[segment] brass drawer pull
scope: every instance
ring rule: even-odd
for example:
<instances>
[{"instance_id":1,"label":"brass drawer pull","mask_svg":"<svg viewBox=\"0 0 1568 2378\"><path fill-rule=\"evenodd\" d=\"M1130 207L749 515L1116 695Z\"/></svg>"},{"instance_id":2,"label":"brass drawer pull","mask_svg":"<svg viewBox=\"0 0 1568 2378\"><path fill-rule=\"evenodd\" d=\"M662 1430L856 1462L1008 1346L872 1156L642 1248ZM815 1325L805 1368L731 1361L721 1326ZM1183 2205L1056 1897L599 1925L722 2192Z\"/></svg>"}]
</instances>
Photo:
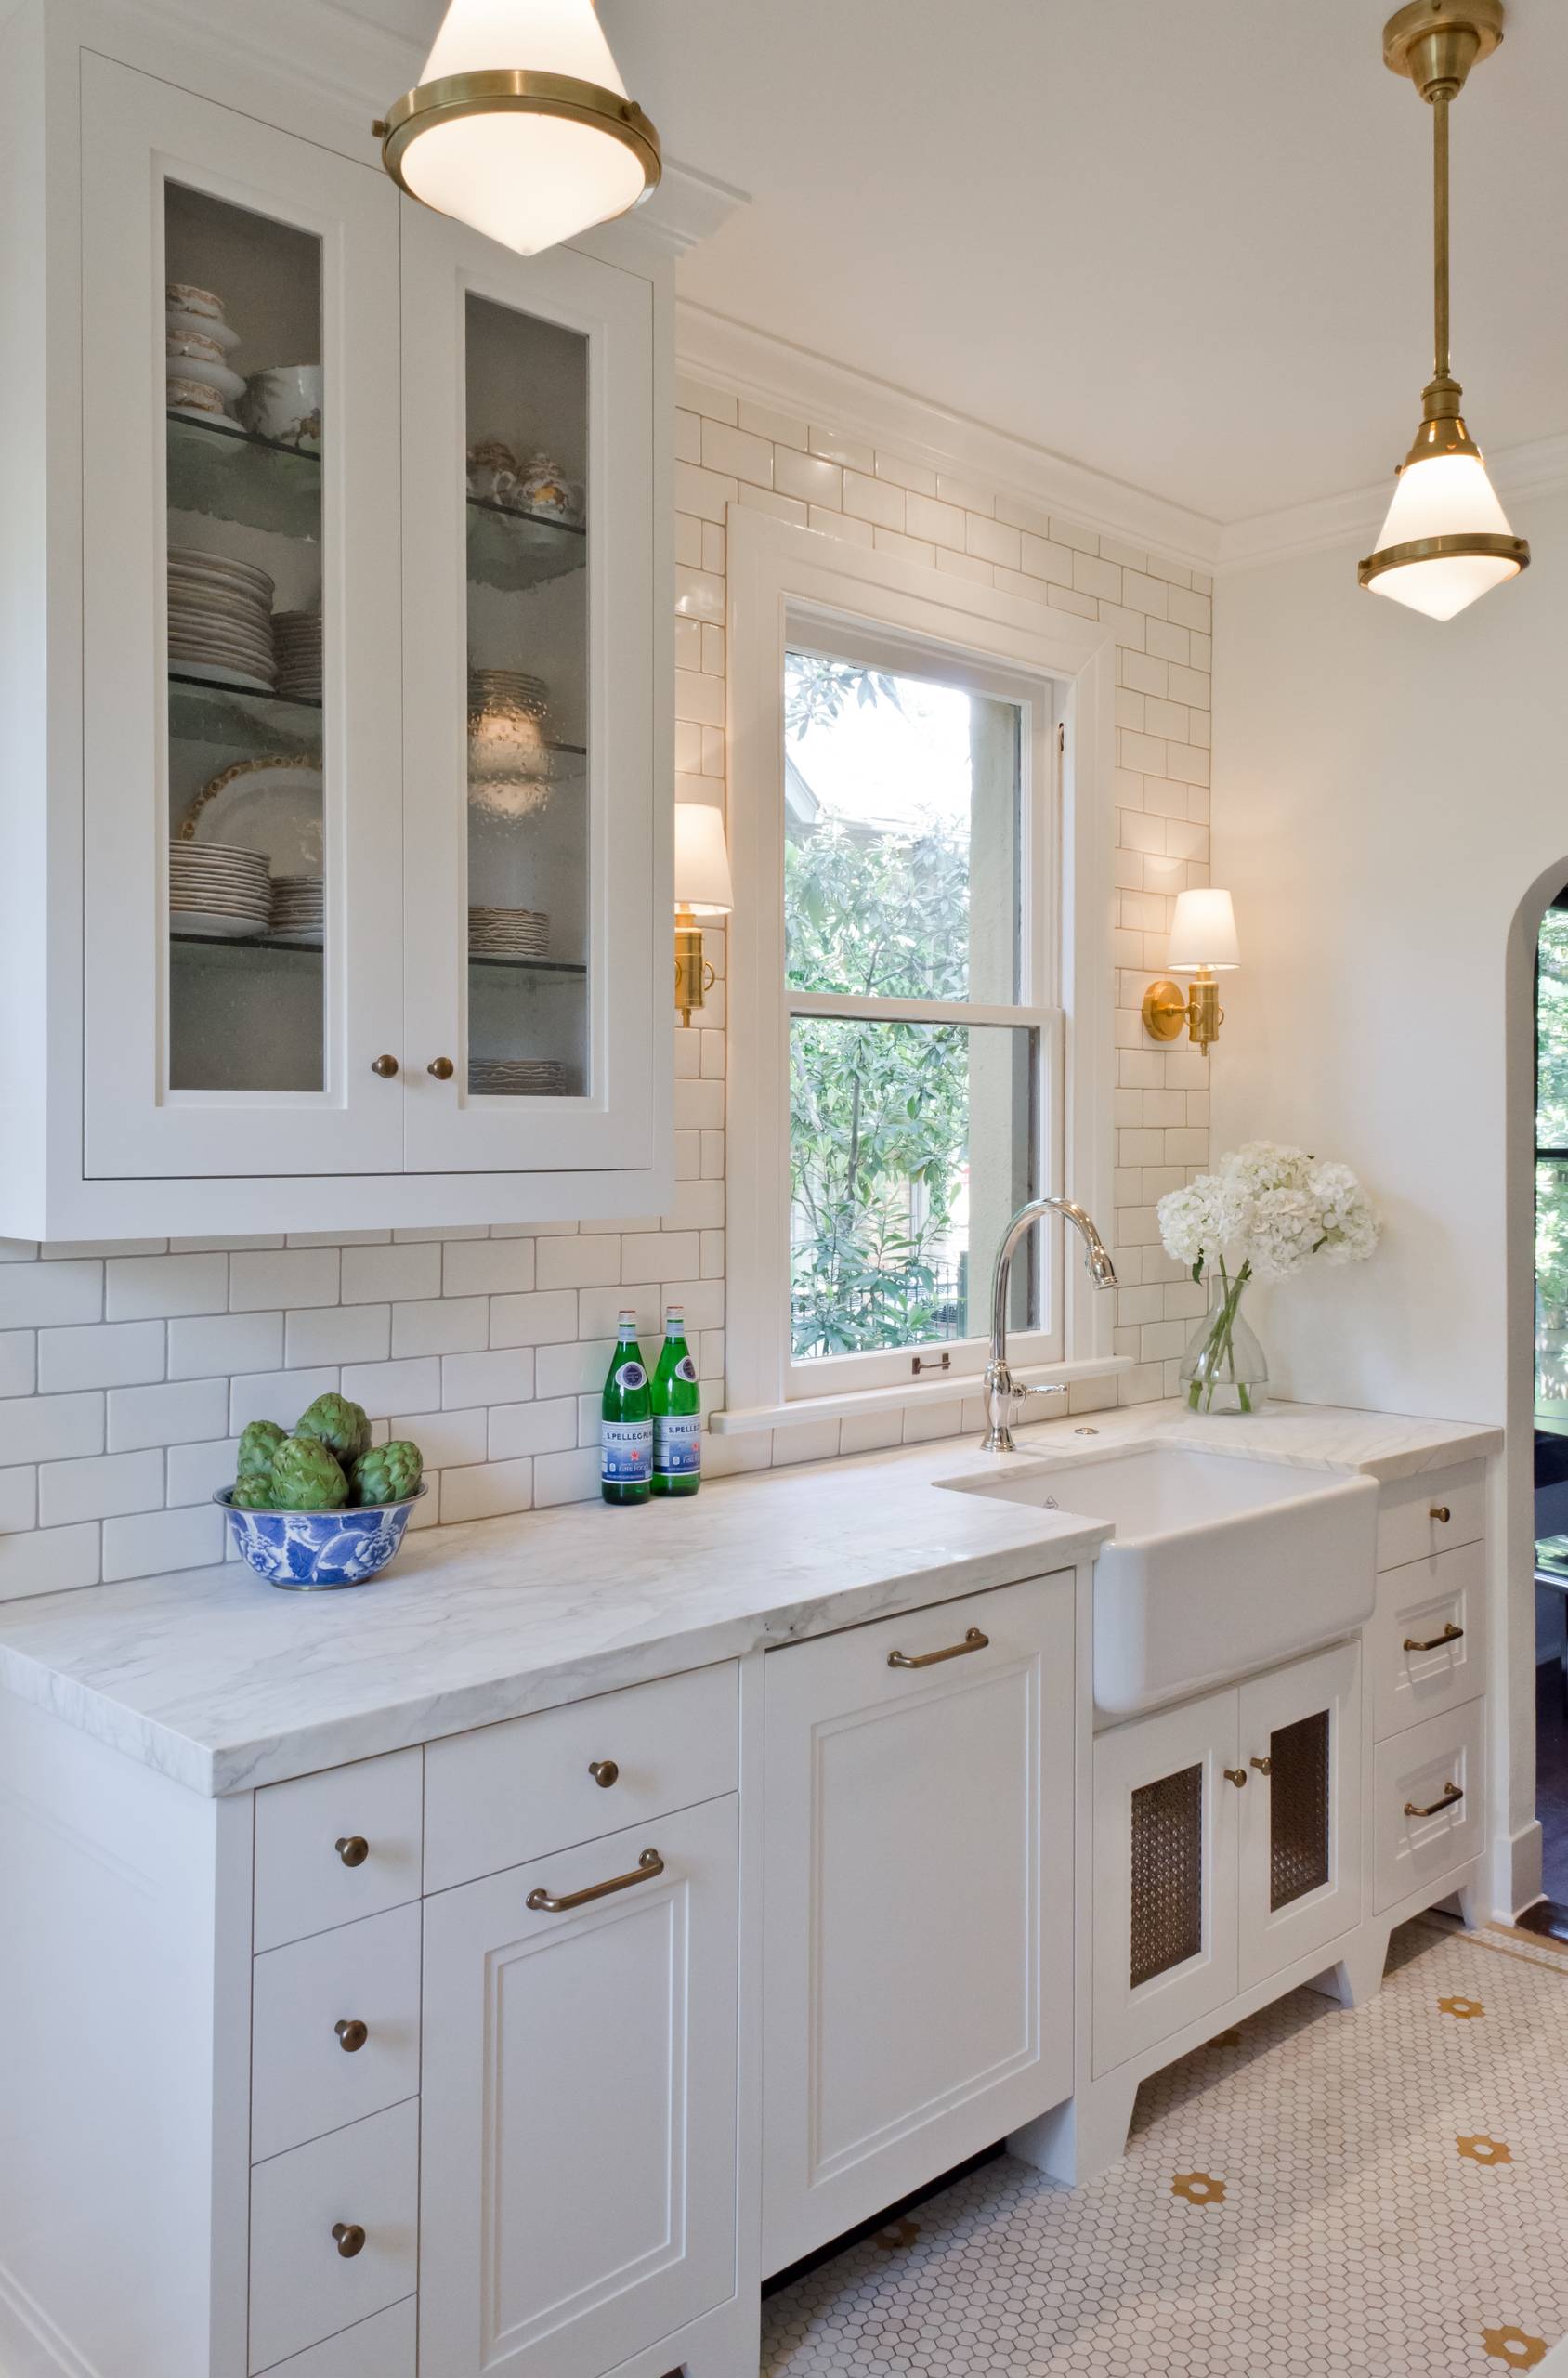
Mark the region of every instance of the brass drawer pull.
<instances>
[{"instance_id":1,"label":"brass drawer pull","mask_svg":"<svg viewBox=\"0 0 1568 2378\"><path fill-rule=\"evenodd\" d=\"M338 2254L345 2258L352 2258L361 2252L366 2242L366 2232L360 2225L339 2222L333 2226L332 2235L336 2243Z\"/></svg>"},{"instance_id":2,"label":"brass drawer pull","mask_svg":"<svg viewBox=\"0 0 1568 2378\"><path fill-rule=\"evenodd\" d=\"M349 2053L358 2052L367 2043L369 2035L367 2024L357 2019L342 2019L335 2023L334 2032L344 2051Z\"/></svg>"},{"instance_id":3,"label":"brass drawer pull","mask_svg":"<svg viewBox=\"0 0 1568 2378\"><path fill-rule=\"evenodd\" d=\"M1450 1782L1445 1784L1442 1798L1428 1806L1422 1807L1408 1801L1405 1803L1404 1813L1408 1817L1428 1818L1443 1812L1446 1809L1456 1805L1465 1797L1464 1789Z\"/></svg>"},{"instance_id":4,"label":"brass drawer pull","mask_svg":"<svg viewBox=\"0 0 1568 2378\"><path fill-rule=\"evenodd\" d=\"M619 1779L620 1770L617 1762L612 1759L599 1759L590 1763L588 1771L599 1788L611 1788Z\"/></svg>"},{"instance_id":5,"label":"brass drawer pull","mask_svg":"<svg viewBox=\"0 0 1568 2378\"><path fill-rule=\"evenodd\" d=\"M960 1643L924 1654L909 1655L896 1650L889 1653L887 1664L890 1667L901 1669L922 1669L988 1647L989 1638L978 1628L971 1627Z\"/></svg>"},{"instance_id":6,"label":"brass drawer pull","mask_svg":"<svg viewBox=\"0 0 1568 2378\"><path fill-rule=\"evenodd\" d=\"M1446 1525L1451 1522L1451 1508L1445 1505L1431 1507L1429 1514L1431 1520L1439 1523Z\"/></svg>"},{"instance_id":7,"label":"brass drawer pull","mask_svg":"<svg viewBox=\"0 0 1568 2378\"><path fill-rule=\"evenodd\" d=\"M392 1078L398 1074L399 1066L397 1058L389 1053L383 1053L372 1061L371 1069L374 1075L385 1079Z\"/></svg>"},{"instance_id":8,"label":"brass drawer pull","mask_svg":"<svg viewBox=\"0 0 1568 2378\"><path fill-rule=\"evenodd\" d=\"M444 1056L439 1056L428 1064L427 1072L438 1081L447 1081L452 1078L455 1069L451 1060Z\"/></svg>"},{"instance_id":9,"label":"brass drawer pull","mask_svg":"<svg viewBox=\"0 0 1568 2378\"><path fill-rule=\"evenodd\" d=\"M364 1863L370 1853L368 1841L362 1836L351 1836L337 1838L334 1847L345 1867L355 1868Z\"/></svg>"},{"instance_id":10,"label":"brass drawer pull","mask_svg":"<svg viewBox=\"0 0 1568 2378\"><path fill-rule=\"evenodd\" d=\"M1247 1770L1243 1768L1224 1768L1222 1771L1225 1779L1232 1783L1238 1790L1245 1787L1248 1780Z\"/></svg>"},{"instance_id":11,"label":"brass drawer pull","mask_svg":"<svg viewBox=\"0 0 1568 2378\"><path fill-rule=\"evenodd\" d=\"M640 1855L636 1870L578 1891L556 1897L542 1887L530 1891L526 1901L527 1908L536 1912L565 1912L657 1877L665 1871L664 1862L656 1849L648 1849Z\"/></svg>"},{"instance_id":12,"label":"brass drawer pull","mask_svg":"<svg viewBox=\"0 0 1568 2378\"><path fill-rule=\"evenodd\" d=\"M1250 1766L1265 1778L1272 1774L1272 1757L1253 1757L1249 1761Z\"/></svg>"},{"instance_id":13,"label":"brass drawer pull","mask_svg":"<svg viewBox=\"0 0 1568 2378\"><path fill-rule=\"evenodd\" d=\"M1446 1646L1462 1639L1465 1632L1464 1628L1450 1621L1445 1626L1441 1635L1425 1640L1407 1637L1404 1639L1403 1649L1407 1652L1427 1652Z\"/></svg>"}]
</instances>

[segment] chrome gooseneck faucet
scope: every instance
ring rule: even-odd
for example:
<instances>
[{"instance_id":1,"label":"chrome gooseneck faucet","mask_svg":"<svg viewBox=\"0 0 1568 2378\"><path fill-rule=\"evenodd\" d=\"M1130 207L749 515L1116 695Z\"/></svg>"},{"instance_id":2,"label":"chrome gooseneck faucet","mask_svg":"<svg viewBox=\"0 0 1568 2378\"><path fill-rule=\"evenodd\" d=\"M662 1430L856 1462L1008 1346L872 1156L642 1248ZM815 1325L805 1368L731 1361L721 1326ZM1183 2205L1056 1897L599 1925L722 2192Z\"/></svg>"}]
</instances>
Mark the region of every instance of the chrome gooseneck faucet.
<instances>
[{"instance_id":1,"label":"chrome gooseneck faucet","mask_svg":"<svg viewBox=\"0 0 1568 2378\"><path fill-rule=\"evenodd\" d=\"M1069 1198L1050 1196L1031 1201L1012 1217L999 1247L994 1269L991 1350L983 1382L987 1427L981 1442L984 1451L1007 1452L1016 1450L1010 1425L1018 1405L1030 1397L1067 1397L1067 1388L1060 1383L1039 1388L1015 1384L1007 1360L1007 1310L1012 1260L1016 1248L1033 1224L1050 1213L1059 1213L1078 1229L1086 1243L1086 1269L1098 1289L1114 1288L1117 1279L1112 1260L1091 1216Z\"/></svg>"}]
</instances>

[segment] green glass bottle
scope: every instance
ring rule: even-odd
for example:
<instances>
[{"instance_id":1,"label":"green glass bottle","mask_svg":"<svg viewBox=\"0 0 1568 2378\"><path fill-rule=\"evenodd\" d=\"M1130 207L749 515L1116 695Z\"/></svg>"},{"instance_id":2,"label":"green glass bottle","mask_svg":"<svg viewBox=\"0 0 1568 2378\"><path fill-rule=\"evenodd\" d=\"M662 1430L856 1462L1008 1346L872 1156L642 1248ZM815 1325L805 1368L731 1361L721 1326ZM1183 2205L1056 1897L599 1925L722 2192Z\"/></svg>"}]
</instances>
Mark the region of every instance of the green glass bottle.
<instances>
[{"instance_id":1,"label":"green glass bottle","mask_svg":"<svg viewBox=\"0 0 1568 2378\"><path fill-rule=\"evenodd\" d=\"M615 1505L645 1503L650 1495L653 1428L648 1378L636 1339L635 1311L622 1308L618 1319L618 1340L606 1380L602 1401L601 1491L605 1501Z\"/></svg>"},{"instance_id":2,"label":"green glass bottle","mask_svg":"<svg viewBox=\"0 0 1568 2378\"><path fill-rule=\"evenodd\" d=\"M652 1384L653 1445L652 1492L657 1496L692 1496L700 1485L701 1402L697 1371L686 1341L684 1313L680 1308L671 1307L666 1310L664 1345Z\"/></svg>"}]
</instances>

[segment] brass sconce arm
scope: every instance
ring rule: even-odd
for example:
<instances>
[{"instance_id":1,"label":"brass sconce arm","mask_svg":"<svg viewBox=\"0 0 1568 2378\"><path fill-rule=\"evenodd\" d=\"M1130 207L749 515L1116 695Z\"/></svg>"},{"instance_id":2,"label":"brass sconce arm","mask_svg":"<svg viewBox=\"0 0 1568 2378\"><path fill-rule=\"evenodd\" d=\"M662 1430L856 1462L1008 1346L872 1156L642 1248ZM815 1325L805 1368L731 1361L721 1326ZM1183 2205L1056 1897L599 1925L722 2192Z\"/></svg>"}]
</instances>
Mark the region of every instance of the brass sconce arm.
<instances>
[{"instance_id":1,"label":"brass sconce arm","mask_svg":"<svg viewBox=\"0 0 1568 2378\"><path fill-rule=\"evenodd\" d=\"M1219 1002L1219 984L1213 973L1209 968L1199 968L1186 994L1175 981L1164 977L1149 985L1141 1005L1144 1029L1156 1040L1169 1041L1179 1037L1184 1023L1193 1044L1207 1052L1218 1036L1225 1015Z\"/></svg>"}]
</instances>

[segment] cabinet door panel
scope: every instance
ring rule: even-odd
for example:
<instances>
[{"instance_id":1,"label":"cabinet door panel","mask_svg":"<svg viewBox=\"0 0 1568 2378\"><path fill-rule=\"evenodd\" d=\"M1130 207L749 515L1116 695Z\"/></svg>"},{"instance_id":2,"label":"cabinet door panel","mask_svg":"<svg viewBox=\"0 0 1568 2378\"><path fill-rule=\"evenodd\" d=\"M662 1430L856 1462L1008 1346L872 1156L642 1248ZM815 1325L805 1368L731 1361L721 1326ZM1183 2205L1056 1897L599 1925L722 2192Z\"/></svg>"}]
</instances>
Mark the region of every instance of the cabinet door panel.
<instances>
[{"instance_id":1,"label":"cabinet door panel","mask_svg":"<svg viewBox=\"0 0 1568 2378\"><path fill-rule=\"evenodd\" d=\"M766 1770L764 2268L780 2268L1068 2095L1072 2087L1071 1861L1073 1582L1058 1577L987 1592L774 1653L766 1663ZM986 1643L925 1667L890 1666L890 1653L919 1659L963 1643L973 1627Z\"/></svg>"},{"instance_id":2,"label":"cabinet door panel","mask_svg":"<svg viewBox=\"0 0 1568 2378\"><path fill-rule=\"evenodd\" d=\"M1228 1692L1101 1733L1094 1744L1094 1942L1093 2070L1101 2074L1225 2002L1237 1988L1235 1804L1243 1796L1223 1774L1236 1766L1237 1694Z\"/></svg>"},{"instance_id":3,"label":"cabinet door panel","mask_svg":"<svg viewBox=\"0 0 1568 2378\"><path fill-rule=\"evenodd\" d=\"M1247 1990L1359 1924L1362 1913L1361 1728L1360 1644L1352 1641L1257 1679L1240 1687L1239 1759L1249 1782L1240 1796L1239 1984Z\"/></svg>"},{"instance_id":4,"label":"cabinet door panel","mask_svg":"<svg viewBox=\"0 0 1568 2378\"><path fill-rule=\"evenodd\" d=\"M493 2370L591 2378L729 2298L736 2285L737 1803L732 1796L426 1900L420 2367L424 2378L471 2378ZM529 1907L531 1892L565 1897L631 1872L649 1848L663 1859L663 1874L560 1914Z\"/></svg>"},{"instance_id":5,"label":"cabinet door panel","mask_svg":"<svg viewBox=\"0 0 1568 2378\"><path fill-rule=\"evenodd\" d=\"M519 260L448 219L412 208L404 213L405 392L404 504L409 1049L408 1165L414 1170L610 1169L649 1165L653 1156L654 1050L667 1045L670 1018L650 998L655 867L653 716L653 519L648 425L653 415L652 290L647 281L568 250Z\"/></svg>"},{"instance_id":6,"label":"cabinet door panel","mask_svg":"<svg viewBox=\"0 0 1568 2378\"><path fill-rule=\"evenodd\" d=\"M110 1178L385 1171L401 1167L402 1083L372 1073L372 1060L401 1046L401 761L398 711L398 205L384 176L91 54L84 58L84 646L85 1146L88 1175ZM166 322L165 286L185 299Z\"/></svg>"}]
</instances>

